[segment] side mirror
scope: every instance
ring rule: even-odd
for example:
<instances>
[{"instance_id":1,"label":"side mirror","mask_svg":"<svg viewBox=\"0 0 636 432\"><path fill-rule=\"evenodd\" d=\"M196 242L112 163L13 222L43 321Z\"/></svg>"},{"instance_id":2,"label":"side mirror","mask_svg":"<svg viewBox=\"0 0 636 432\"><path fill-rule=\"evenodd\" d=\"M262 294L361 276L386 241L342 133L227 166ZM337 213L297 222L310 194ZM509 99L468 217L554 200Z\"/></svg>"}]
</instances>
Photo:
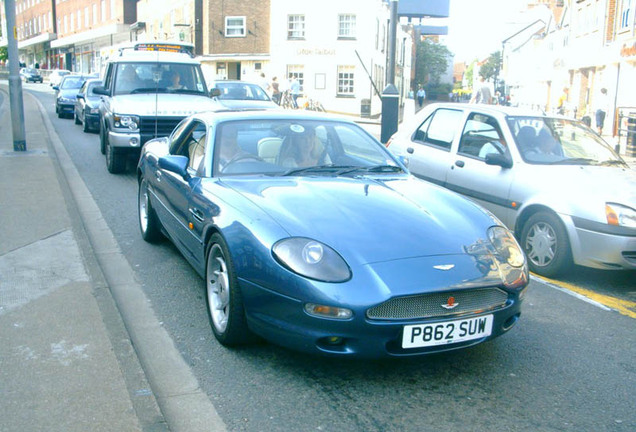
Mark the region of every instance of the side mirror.
<instances>
[{"instance_id":1,"label":"side mirror","mask_svg":"<svg viewBox=\"0 0 636 432\"><path fill-rule=\"evenodd\" d=\"M78 93L76 96L77 99L84 99L84 95L82 93Z\"/></svg>"},{"instance_id":2,"label":"side mirror","mask_svg":"<svg viewBox=\"0 0 636 432\"><path fill-rule=\"evenodd\" d=\"M210 92L210 97L217 97L221 95L221 92L219 88L213 88Z\"/></svg>"},{"instance_id":3,"label":"side mirror","mask_svg":"<svg viewBox=\"0 0 636 432\"><path fill-rule=\"evenodd\" d=\"M499 166L503 168L511 168L513 165L512 161L508 155L496 153L490 153L485 156L485 161L487 165L492 165Z\"/></svg>"},{"instance_id":4,"label":"side mirror","mask_svg":"<svg viewBox=\"0 0 636 432\"><path fill-rule=\"evenodd\" d=\"M167 171L172 172L179 175L187 180L189 178L189 174L187 173L187 169L189 161L188 157L177 155L170 155L159 158L158 163L159 167Z\"/></svg>"},{"instance_id":5,"label":"side mirror","mask_svg":"<svg viewBox=\"0 0 636 432\"><path fill-rule=\"evenodd\" d=\"M93 89L93 93L95 94L107 96L110 96L110 91L105 88L104 86L95 86Z\"/></svg>"},{"instance_id":6,"label":"side mirror","mask_svg":"<svg viewBox=\"0 0 636 432\"><path fill-rule=\"evenodd\" d=\"M60 89L58 85L54 85L53 87L52 85L52 89L58 91L60 90L58 89Z\"/></svg>"}]
</instances>

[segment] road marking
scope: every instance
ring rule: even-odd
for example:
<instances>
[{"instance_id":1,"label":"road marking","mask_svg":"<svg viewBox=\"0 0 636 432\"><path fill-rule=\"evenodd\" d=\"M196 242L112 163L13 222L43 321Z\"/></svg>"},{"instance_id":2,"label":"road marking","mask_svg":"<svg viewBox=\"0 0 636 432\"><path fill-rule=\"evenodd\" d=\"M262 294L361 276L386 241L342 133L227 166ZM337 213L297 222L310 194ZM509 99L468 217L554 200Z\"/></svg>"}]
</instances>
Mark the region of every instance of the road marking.
<instances>
[{"instance_id":1,"label":"road marking","mask_svg":"<svg viewBox=\"0 0 636 432\"><path fill-rule=\"evenodd\" d=\"M564 282L550 279L532 274L531 278L539 280L556 289L571 295L605 310L614 310L631 318L636 319L636 303L628 300L624 300L601 294Z\"/></svg>"}]
</instances>

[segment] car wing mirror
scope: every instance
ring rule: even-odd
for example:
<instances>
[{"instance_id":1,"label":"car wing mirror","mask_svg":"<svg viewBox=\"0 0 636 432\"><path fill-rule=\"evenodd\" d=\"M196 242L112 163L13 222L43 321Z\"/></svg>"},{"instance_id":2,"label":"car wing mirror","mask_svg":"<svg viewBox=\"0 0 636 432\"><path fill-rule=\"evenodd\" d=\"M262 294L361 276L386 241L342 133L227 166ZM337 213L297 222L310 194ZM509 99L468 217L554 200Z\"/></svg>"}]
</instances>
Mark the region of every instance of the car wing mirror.
<instances>
[{"instance_id":1,"label":"car wing mirror","mask_svg":"<svg viewBox=\"0 0 636 432\"><path fill-rule=\"evenodd\" d=\"M188 180L189 176L187 169L189 161L189 158L184 156L178 155L170 155L159 158L158 163L159 167L167 171L172 172L181 176L186 180Z\"/></svg>"},{"instance_id":2,"label":"car wing mirror","mask_svg":"<svg viewBox=\"0 0 636 432\"><path fill-rule=\"evenodd\" d=\"M60 89L58 85L54 85L53 87L52 85L52 89L58 91Z\"/></svg>"},{"instance_id":3,"label":"car wing mirror","mask_svg":"<svg viewBox=\"0 0 636 432\"><path fill-rule=\"evenodd\" d=\"M513 165L511 158L505 154L494 153L490 153L485 156L485 161L487 165L492 165L499 166L503 168L511 168Z\"/></svg>"},{"instance_id":4,"label":"car wing mirror","mask_svg":"<svg viewBox=\"0 0 636 432\"><path fill-rule=\"evenodd\" d=\"M210 92L210 97L217 97L221 95L221 92L219 88L213 88Z\"/></svg>"},{"instance_id":5,"label":"car wing mirror","mask_svg":"<svg viewBox=\"0 0 636 432\"><path fill-rule=\"evenodd\" d=\"M95 94L107 96L110 96L110 91L105 88L104 86L95 86L93 89L93 93Z\"/></svg>"},{"instance_id":6,"label":"car wing mirror","mask_svg":"<svg viewBox=\"0 0 636 432\"><path fill-rule=\"evenodd\" d=\"M78 93L76 96L77 99L84 99L84 95L82 93Z\"/></svg>"}]
</instances>

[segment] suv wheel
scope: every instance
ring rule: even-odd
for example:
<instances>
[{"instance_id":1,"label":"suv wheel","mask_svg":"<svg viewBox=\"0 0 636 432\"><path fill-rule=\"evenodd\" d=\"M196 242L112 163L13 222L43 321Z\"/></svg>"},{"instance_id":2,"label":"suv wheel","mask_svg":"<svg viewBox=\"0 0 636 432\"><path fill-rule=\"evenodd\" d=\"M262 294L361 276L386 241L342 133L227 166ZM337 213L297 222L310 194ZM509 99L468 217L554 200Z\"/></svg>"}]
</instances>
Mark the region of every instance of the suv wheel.
<instances>
[{"instance_id":1,"label":"suv wheel","mask_svg":"<svg viewBox=\"0 0 636 432\"><path fill-rule=\"evenodd\" d=\"M106 153L106 149L107 131L106 132L103 124L101 124L100 127L99 131L100 139L100 150L103 155Z\"/></svg>"},{"instance_id":2,"label":"suv wheel","mask_svg":"<svg viewBox=\"0 0 636 432\"><path fill-rule=\"evenodd\" d=\"M126 159L127 153L120 151L116 148L112 147L108 141L106 141L106 147L105 151L106 155L106 162L107 168L110 173L115 174L125 171L126 165Z\"/></svg>"}]
</instances>

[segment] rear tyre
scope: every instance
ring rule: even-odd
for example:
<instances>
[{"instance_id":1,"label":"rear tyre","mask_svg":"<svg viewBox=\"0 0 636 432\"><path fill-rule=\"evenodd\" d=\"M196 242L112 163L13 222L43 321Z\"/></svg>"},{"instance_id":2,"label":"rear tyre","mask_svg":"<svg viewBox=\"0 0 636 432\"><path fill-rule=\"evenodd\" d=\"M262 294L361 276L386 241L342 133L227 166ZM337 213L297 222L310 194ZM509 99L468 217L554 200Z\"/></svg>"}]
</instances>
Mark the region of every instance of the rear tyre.
<instances>
[{"instance_id":1,"label":"rear tyre","mask_svg":"<svg viewBox=\"0 0 636 432\"><path fill-rule=\"evenodd\" d=\"M100 137L100 150L103 155L105 155L106 151L106 132L103 125L100 125L100 131L99 129Z\"/></svg>"},{"instance_id":2,"label":"rear tyre","mask_svg":"<svg viewBox=\"0 0 636 432\"><path fill-rule=\"evenodd\" d=\"M77 125L81 124L81 122L77 115L77 113L74 109L74 113L73 115L74 119L74 123Z\"/></svg>"},{"instance_id":3,"label":"rear tyre","mask_svg":"<svg viewBox=\"0 0 636 432\"><path fill-rule=\"evenodd\" d=\"M528 258L530 270L538 274L548 277L553 277L563 273L569 269L572 263L571 254L567 233L562 223L555 214L547 212L538 212L530 217L524 226L521 236L521 245Z\"/></svg>"},{"instance_id":4,"label":"rear tyre","mask_svg":"<svg viewBox=\"0 0 636 432\"><path fill-rule=\"evenodd\" d=\"M138 197L138 206L139 224L142 237L146 242L155 243L162 239L161 226L157 216L151 205L149 197L148 182L144 177L141 177L139 184Z\"/></svg>"},{"instance_id":5,"label":"rear tyre","mask_svg":"<svg viewBox=\"0 0 636 432\"><path fill-rule=\"evenodd\" d=\"M83 116L82 125L82 129L84 133L88 133L90 132L90 128L88 127L88 123L86 118L86 114L84 111Z\"/></svg>"},{"instance_id":6,"label":"rear tyre","mask_svg":"<svg viewBox=\"0 0 636 432\"><path fill-rule=\"evenodd\" d=\"M206 271L205 275L206 285L206 296L209 321L216 339L223 345L230 346L244 344L253 341L254 337L247 325L242 297L233 265L227 246L223 238L218 234L214 234L211 238L206 260Z\"/></svg>"}]
</instances>

